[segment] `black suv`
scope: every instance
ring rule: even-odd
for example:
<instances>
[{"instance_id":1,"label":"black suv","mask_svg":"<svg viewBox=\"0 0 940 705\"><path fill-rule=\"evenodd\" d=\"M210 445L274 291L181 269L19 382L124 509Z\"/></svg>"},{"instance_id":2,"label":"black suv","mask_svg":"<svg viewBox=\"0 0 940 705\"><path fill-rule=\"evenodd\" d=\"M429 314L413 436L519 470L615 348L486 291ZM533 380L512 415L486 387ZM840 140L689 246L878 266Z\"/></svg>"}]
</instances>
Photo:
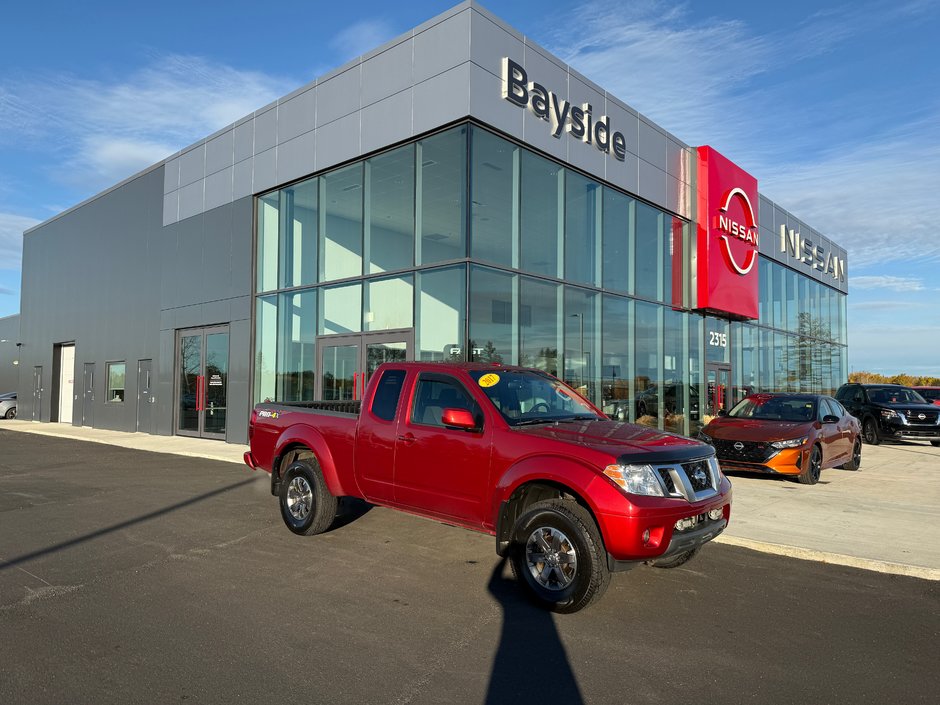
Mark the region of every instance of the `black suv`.
<instances>
[{"instance_id":1,"label":"black suv","mask_svg":"<svg viewBox=\"0 0 940 705\"><path fill-rule=\"evenodd\" d=\"M916 439L929 440L933 446L940 446L940 407L930 404L911 388L893 384L869 384L849 383L841 386L835 396L862 425L862 435L865 442L874 445L885 439Z\"/></svg>"}]
</instances>

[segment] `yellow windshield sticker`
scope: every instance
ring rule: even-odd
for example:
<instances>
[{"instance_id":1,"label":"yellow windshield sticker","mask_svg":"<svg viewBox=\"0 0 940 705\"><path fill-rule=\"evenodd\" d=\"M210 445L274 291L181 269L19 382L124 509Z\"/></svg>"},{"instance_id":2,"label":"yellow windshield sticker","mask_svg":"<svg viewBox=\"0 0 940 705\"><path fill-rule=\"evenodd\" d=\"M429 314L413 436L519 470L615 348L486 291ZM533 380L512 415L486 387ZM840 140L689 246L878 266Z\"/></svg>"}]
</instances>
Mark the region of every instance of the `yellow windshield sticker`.
<instances>
[{"instance_id":1,"label":"yellow windshield sticker","mask_svg":"<svg viewBox=\"0 0 940 705\"><path fill-rule=\"evenodd\" d=\"M491 387L495 385L500 381L500 377L494 373L489 373L484 375L479 379L478 383L480 387L486 388Z\"/></svg>"}]
</instances>

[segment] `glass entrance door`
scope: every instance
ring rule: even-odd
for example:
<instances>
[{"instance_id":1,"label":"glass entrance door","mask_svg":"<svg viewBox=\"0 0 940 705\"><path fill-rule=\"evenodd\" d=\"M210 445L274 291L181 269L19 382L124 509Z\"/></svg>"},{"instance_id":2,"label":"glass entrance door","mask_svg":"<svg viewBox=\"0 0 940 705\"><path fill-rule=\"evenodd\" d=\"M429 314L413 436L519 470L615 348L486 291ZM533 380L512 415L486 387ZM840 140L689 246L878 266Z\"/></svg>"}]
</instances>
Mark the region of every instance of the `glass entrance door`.
<instances>
[{"instance_id":1,"label":"glass entrance door","mask_svg":"<svg viewBox=\"0 0 940 705\"><path fill-rule=\"evenodd\" d=\"M706 413L711 416L715 416L720 409L730 409L730 366L709 365L707 368L707 385L708 391L706 409Z\"/></svg>"},{"instance_id":2,"label":"glass entrance door","mask_svg":"<svg viewBox=\"0 0 940 705\"><path fill-rule=\"evenodd\" d=\"M350 335L320 337L317 342L318 356L318 399L332 401L361 399L366 383L380 363L413 360L414 333L412 328L403 330Z\"/></svg>"},{"instance_id":3,"label":"glass entrance door","mask_svg":"<svg viewBox=\"0 0 940 705\"><path fill-rule=\"evenodd\" d=\"M200 437L224 439L226 431L228 370L229 364L229 332L227 326L178 331L177 359L178 381L177 420L176 429L178 434Z\"/></svg>"}]
</instances>

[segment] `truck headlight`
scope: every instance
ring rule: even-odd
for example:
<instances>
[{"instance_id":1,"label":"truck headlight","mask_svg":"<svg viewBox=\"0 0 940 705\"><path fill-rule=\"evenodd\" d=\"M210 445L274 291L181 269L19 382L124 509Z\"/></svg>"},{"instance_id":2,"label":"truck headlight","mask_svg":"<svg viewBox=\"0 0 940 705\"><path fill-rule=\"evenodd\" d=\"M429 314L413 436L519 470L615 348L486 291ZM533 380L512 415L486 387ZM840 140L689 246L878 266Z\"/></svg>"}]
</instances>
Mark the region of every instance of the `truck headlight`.
<instances>
[{"instance_id":1,"label":"truck headlight","mask_svg":"<svg viewBox=\"0 0 940 705\"><path fill-rule=\"evenodd\" d=\"M604 470L604 474L608 477L627 493L650 496L665 496L663 488L655 473L650 465L609 465Z\"/></svg>"},{"instance_id":2,"label":"truck headlight","mask_svg":"<svg viewBox=\"0 0 940 705\"><path fill-rule=\"evenodd\" d=\"M891 409L881 409L880 413L883 419L895 419L899 418L899 414L895 411Z\"/></svg>"},{"instance_id":3,"label":"truck headlight","mask_svg":"<svg viewBox=\"0 0 940 705\"><path fill-rule=\"evenodd\" d=\"M809 437L805 436L800 438L771 442L770 445L774 448L779 449L800 447L806 443Z\"/></svg>"}]
</instances>

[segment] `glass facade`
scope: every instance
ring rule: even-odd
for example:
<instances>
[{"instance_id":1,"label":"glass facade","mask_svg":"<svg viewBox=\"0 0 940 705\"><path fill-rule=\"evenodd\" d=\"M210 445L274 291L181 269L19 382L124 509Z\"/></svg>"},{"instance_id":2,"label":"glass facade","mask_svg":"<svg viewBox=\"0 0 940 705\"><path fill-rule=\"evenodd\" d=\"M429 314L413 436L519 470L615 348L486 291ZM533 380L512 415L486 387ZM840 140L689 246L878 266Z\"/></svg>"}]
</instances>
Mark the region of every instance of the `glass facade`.
<instances>
[{"instance_id":1,"label":"glass facade","mask_svg":"<svg viewBox=\"0 0 940 705\"><path fill-rule=\"evenodd\" d=\"M307 400L318 396L318 350L334 335L344 345L367 346L369 336L406 331L413 343L410 355L419 360L469 360L533 366L560 377L614 417L687 434L701 426L716 394L726 393L729 404L753 391L789 390L832 393L847 376L844 295L769 259L761 258L759 320L745 323L704 316L691 310L690 223L468 123L258 197L257 202L255 400Z\"/></svg>"}]
</instances>

